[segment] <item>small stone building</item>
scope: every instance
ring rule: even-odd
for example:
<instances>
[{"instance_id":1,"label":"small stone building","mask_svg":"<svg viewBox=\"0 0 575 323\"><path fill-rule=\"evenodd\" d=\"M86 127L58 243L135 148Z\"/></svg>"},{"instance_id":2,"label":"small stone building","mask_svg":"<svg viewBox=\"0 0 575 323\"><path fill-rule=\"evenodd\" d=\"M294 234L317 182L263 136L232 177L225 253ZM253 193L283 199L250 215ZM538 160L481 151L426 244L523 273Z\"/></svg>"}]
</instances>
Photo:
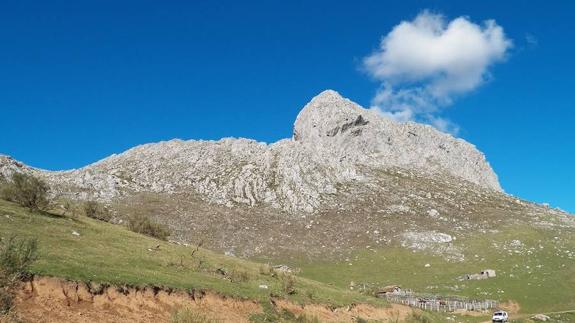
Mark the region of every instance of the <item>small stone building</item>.
<instances>
[{"instance_id":1,"label":"small stone building","mask_svg":"<svg viewBox=\"0 0 575 323\"><path fill-rule=\"evenodd\" d=\"M387 295L392 295L401 293L402 290L400 286L398 285L391 285L378 289L375 293L377 297L384 297Z\"/></svg>"},{"instance_id":2,"label":"small stone building","mask_svg":"<svg viewBox=\"0 0 575 323\"><path fill-rule=\"evenodd\" d=\"M481 274L482 274L488 277L489 278L496 277L496 273L495 270L491 269L486 269L481 272Z\"/></svg>"},{"instance_id":3,"label":"small stone building","mask_svg":"<svg viewBox=\"0 0 575 323\"><path fill-rule=\"evenodd\" d=\"M479 280L491 278L496 277L496 273L495 270L491 269L484 269L486 270L482 270L480 273L470 274L465 275L465 278L468 280Z\"/></svg>"}]
</instances>

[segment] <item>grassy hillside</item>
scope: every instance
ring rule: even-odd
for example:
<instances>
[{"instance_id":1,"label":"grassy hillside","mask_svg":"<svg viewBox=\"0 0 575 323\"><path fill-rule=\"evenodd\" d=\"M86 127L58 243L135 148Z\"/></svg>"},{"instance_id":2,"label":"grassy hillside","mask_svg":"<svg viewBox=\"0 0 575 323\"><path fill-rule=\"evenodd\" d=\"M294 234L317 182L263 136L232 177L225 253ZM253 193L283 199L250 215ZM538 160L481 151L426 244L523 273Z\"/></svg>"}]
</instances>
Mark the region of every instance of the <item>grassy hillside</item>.
<instances>
[{"instance_id":1,"label":"grassy hillside","mask_svg":"<svg viewBox=\"0 0 575 323\"><path fill-rule=\"evenodd\" d=\"M37 238L39 243L39 260L33 264L32 270L35 274L61 277L74 280L133 285L149 285L185 289L209 289L225 295L258 300L268 300L271 294L286 298L299 303L312 303L316 302L334 305L341 305L357 302L361 302L385 305L382 301L304 278L295 278L295 294L288 294L285 287L286 279L280 275L272 276L265 265L217 254L201 248L192 256L195 246L184 246L161 241L128 231L125 227L111 224L84 217L66 217L49 213L39 214L33 213L12 203L0 200L0 237L4 238L11 235ZM261 289L259 285L268 285L270 289Z\"/></svg>"},{"instance_id":2,"label":"grassy hillside","mask_svg":"<svg viewBox=\"0 0 575 323\"><path fill-rule=\"evenodd\" d=\"M422 251L417 252L398 246L376 249L368 249L355 253L345 261L294 261L293 265L300 267L302 276L326 282L334 282L336 286L347 287L351 281L357 283L374 283L378 285L398 284L418 292L466 296L479 299L492 299L504 302L511 300L520 304L520 312L526 313L549 312L575 309L575 241L572 237L572 230L551 230L529 226L517 226L502 228L497 232L481 234L454 242L454 246L461 246L465 259L461 261L449 261L440 255ZM478 272L484 269L496 269L497 277L485 280L460 280L461 275Z\"/></svg>"},{"instance_id":3,"label":"grassy hillside","mask_svg":"<svg viewBox=\"0 0 575 323\"><path fill-rule=\"evenodd\" d=\"M554 312L575 309L575 244L571 237L572 229L557 230L519 225L502 227L497 232L469 235L455 242L465 256L465 261L453 262L440 255L424 251L415 252L397 245L391 245L384 248L370 248L352 253L347 259L285 259L287 263L302 269L295 281L295 294L288 293L285 287L286 279L270 275L267 265L226 256L201 248L181 245L161 241L129 231L124 227L82 217L71 217L50 213L36 214L7 201L0 200L0 238L12 235L37 238L39 242L39 258L32 268L33 273L76 280L125 285L149 285L185 289L209 289L228 296L258 300L263 304L268 302L270 295L282 297L298 303L319 303L338 306L354 303L369 303L386 307L386 302L349 290L350 282L378 285L399 284L419 292L460 295L483 299L494 299L504 302L510 300L519 303L521 313ZM481 281L461 281L457 278L463 274L476 272L487 268L496 269L497 278ZM485 321L486 317L464 317L445 314L426 314L429 319L440 322L450 317L458 321L473 322ZM559 320L572 319L572 314L557 314ZM521 241L521 245L509 244L515 240ZM270 289L261 289L259 285L267 285Z\"/></svg>"}]
</instances>

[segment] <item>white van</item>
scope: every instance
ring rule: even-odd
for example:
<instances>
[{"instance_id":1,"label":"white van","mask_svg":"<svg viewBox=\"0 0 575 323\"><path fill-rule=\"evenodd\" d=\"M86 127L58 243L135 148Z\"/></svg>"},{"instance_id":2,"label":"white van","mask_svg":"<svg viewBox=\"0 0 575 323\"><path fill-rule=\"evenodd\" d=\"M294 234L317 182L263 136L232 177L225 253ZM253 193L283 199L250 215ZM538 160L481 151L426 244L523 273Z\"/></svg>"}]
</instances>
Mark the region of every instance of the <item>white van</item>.
<instances>
[{"instance_id":1,"label":"white van","mask_svg":"<svg viewBox=\"0 0 575 323\"><path fill-rule=\"evenodd\" d=\"M497 311L493 314L492 318L492 322L508 322L508 313L504 311Z\"/></svg>"}]
</instances>

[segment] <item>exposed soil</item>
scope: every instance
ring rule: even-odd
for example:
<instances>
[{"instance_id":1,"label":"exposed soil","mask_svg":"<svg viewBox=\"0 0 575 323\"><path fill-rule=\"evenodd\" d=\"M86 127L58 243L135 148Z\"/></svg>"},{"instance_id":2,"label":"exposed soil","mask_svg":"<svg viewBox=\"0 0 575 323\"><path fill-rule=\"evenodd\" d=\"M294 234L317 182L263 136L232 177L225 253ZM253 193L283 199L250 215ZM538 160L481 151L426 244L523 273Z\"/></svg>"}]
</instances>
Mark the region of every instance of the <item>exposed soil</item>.
<instances>
[{"instance_id":1,"label":"exposed soil","mask_svg":"<svg viewBox=\"0 0 575 323\"><path fill-rule=\"evenodd\" d=\"M168 322L172 311L180 307L186 306L212 319L227 322L248 322L249 315L263 311L256 301L233 299L209 292L198 292L190 293L182 291L175 291L165 290L148 287L144 288L103 286L89 286L85 283L69 281L57 278L45 277L35 277L32 281L24 283L17 294L16 305L16 311L24 320L32 322L87 322Z\"/></svg>"},{"instance_id":2,"label":"exposed soil","mask_svg":"<svg viewBox=\"0 0 575 323\"><path fill-rule=\"evenodd\" d=\"M333 310L325 306L313 304L307 305L299 305L283 300L275 300L274 303L278 308L287 310L297 315L304 315L317 318L320 322L356 322L358 318L369 320L398 322L402 322L414 311L405 305L393 304L387 308L380 308L364 304L353 305L343 308L337 308Z\"/></svg>"},{"instance_id":3,"label":"exposed soil","mask_svg":"<svg viewBox=\"0 0 575 323\"><path fill-rule=\"evenodd\" d=\"M510 300L509 301L499 304L499 307L504 310L508 312L510 314L515 314L519 313L520 309L520 304L514 301Z\"/></svg>"},{"instance_id":4,"label":"exposed soil","mask_svg":"<svg viewBox=\"0 0 575 323\"><path fill-rule=\"evenodd\" d=\"M151 287L140 288L136 287L124 287L90 284L49 277L34 277L31 281L23 283L17 292L15 311L24 321L35 322L57 323L72 322L84 323L93 322L141 322L148 323L169 322L172 312L178 308L187 307L215 321L226 322L249 322L249 317L253 314L262 313L262 307L256 301L231 298L213 292L199 291L188 292L180 290L170 290ZM413 310L406 306L394 304L387 308L382 308L361 304L334 309L328 306L316 304L298 305L282 299L273 299L272 302L278 310L287 310L299 316L303 314L309 317L315 317L324 322L352 322L358 317L365 319L387 321L403 321Z\"/></svg>"}]
</instances>

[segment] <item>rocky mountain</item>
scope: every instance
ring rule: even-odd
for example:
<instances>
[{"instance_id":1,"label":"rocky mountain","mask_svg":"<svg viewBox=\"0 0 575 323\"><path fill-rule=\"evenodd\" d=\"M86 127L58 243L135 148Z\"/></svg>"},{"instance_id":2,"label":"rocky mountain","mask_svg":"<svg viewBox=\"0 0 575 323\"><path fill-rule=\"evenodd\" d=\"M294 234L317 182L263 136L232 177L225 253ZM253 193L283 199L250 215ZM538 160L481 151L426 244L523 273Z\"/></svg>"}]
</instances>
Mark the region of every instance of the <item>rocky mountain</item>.
<instances>
[{"instance_id":1,"label":"rocky mountain","mask_svg":"<svg viewBox=\"0 0 575 323\"><path fill-rule=\"evenodd\" d=\"M413 123L398 123L360 106L332 91L324 91L310 101L297 116L292 138L268 144L246 139L227 138L217 141L174 140L139 146L80 169L56 172L31 168L9 157L0 157L0 175L8 177L15 172L29 172L48 181L54 195L82 200L95 199L105 203L114 215L112 222L120 223L134 214L145 215L171 228L170 241L180 244L199 244L227 255L253 259L300 269L302 276L348 289L373 284L380 286L396 284L419 292L507 301L529 311L573 309L575 305L573 291L575 272L575 217L560 210L523 200L502 192L497 177L480 151L465 141L440 132L429 126ZM465 278L487 269L497 271L497 277L476 281ZM146 258L165 252L142 249ZM164 264L168 268L180 260L174 259ZM2 221L11 221L12 215L7 214Z\"/></svg>"},{"instance_id":2,"label":"rocky mountain","mask_svg":"<svg viewBox=\"0 0 575 323\"><path fill-rule=\"evenodd\" d=\"M331 207L337 202L336 196L348 185L371 182L371 175L376 170L403 169L425 176L452 178L470 185L496 192L502 191L497 177L482 153L466 141L438 131L429 126L415 123L399 123L381 116L376 112L362 107L331 90L327 90L314 97L302 110L295 121L293 137L269 145L252 140L228 138L217 141L175 140L143 145L76 170L54 172L31 168L8 157L0 157L0 173L6 176L15 171L28 171L46 179L57 194L80 199L95 199L108 202L146 192L165 194L194 193L204 201L229 207L237 205L272 207L289 213L312 212Z\"/></svg>"}]
</instances>

